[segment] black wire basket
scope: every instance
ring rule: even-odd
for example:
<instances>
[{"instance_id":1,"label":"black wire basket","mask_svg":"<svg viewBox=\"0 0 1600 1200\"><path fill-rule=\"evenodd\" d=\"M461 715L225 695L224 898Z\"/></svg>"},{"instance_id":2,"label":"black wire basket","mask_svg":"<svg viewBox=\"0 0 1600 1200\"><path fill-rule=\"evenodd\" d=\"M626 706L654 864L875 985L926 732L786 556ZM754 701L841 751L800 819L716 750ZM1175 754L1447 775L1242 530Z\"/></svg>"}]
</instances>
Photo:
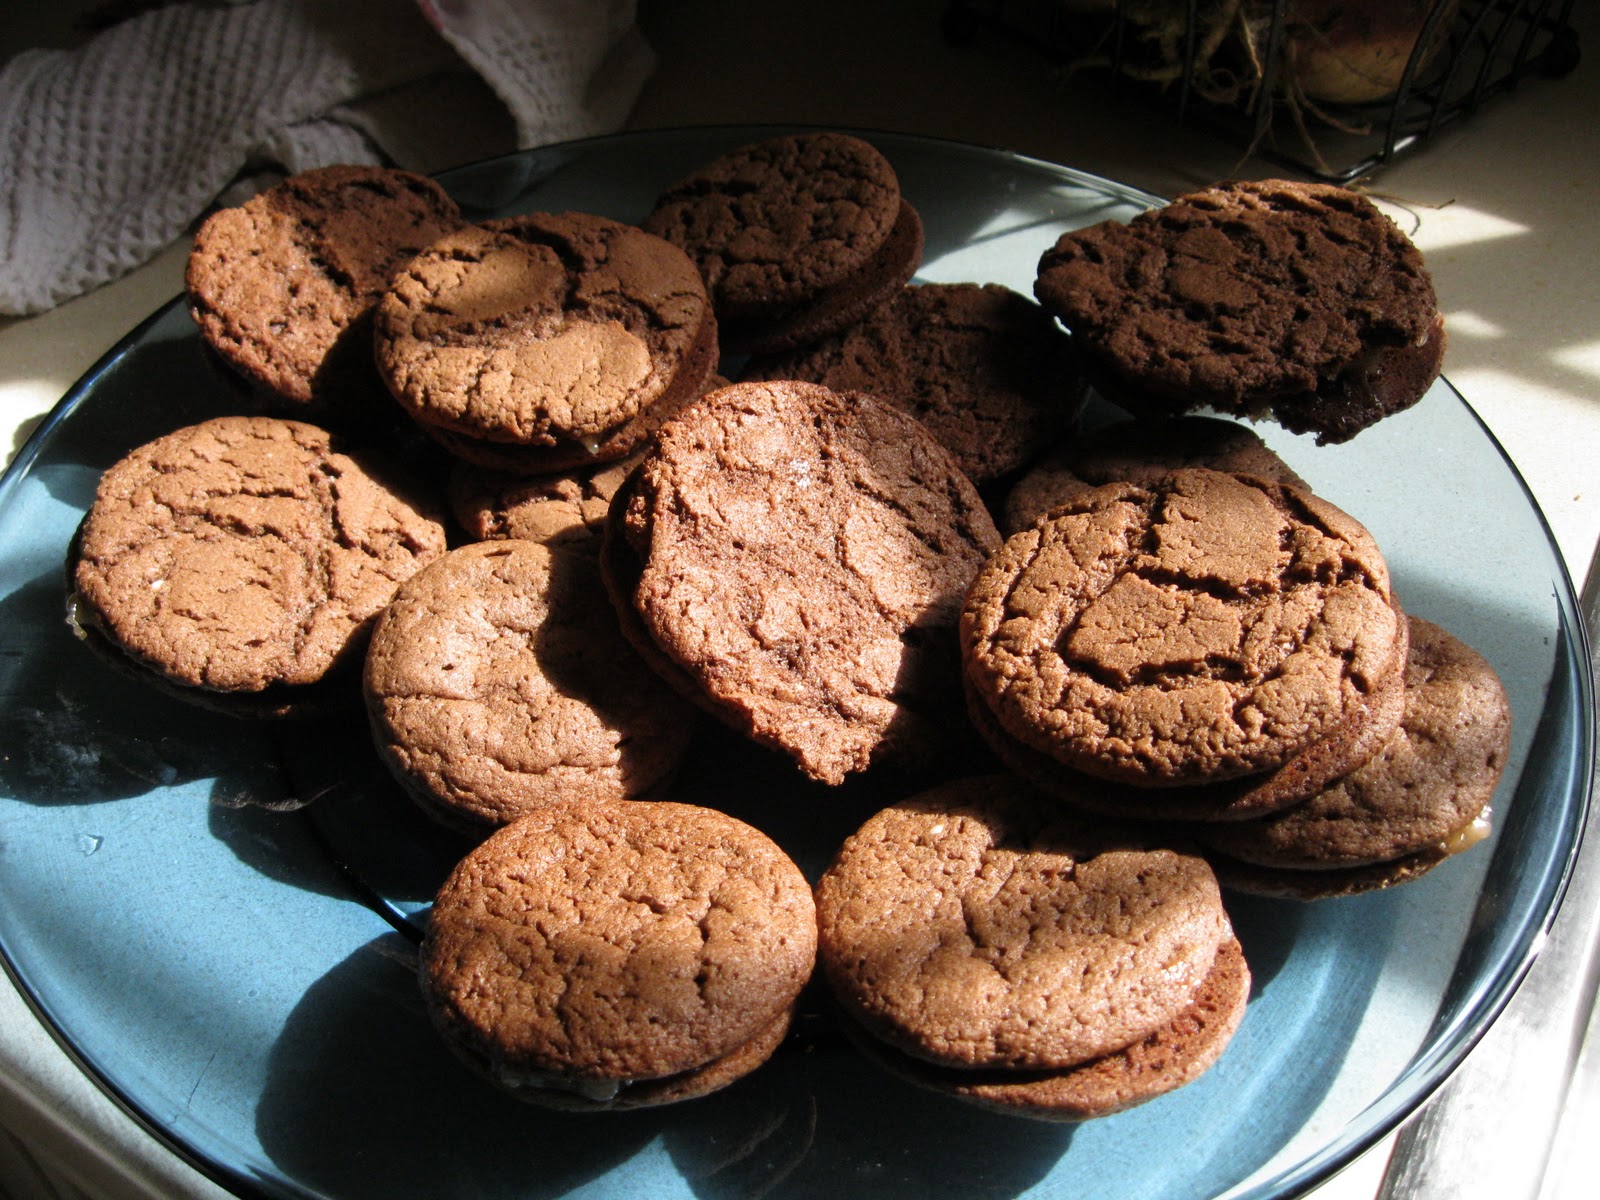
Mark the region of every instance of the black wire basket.
<instances>
[{"instance_id":1,"label":"black wire basket","mask_svg":"<svg viewBox=\"0 0 1600 1200\"><path fill-rule=\"evenodd\" d=\"M987 29L1021 39L1067 72L1104 72L1123 85L1144 89L1183 122L1202 123L1247 150L1313 178L1344 184L1370 174L1528 78L1558 78L1575 69L1579 59L1578 37L1569 20L1574 0L1198 0L955 0L945 9L944 30L953 41L970 41Z\"/></svg>"}]
</instances>

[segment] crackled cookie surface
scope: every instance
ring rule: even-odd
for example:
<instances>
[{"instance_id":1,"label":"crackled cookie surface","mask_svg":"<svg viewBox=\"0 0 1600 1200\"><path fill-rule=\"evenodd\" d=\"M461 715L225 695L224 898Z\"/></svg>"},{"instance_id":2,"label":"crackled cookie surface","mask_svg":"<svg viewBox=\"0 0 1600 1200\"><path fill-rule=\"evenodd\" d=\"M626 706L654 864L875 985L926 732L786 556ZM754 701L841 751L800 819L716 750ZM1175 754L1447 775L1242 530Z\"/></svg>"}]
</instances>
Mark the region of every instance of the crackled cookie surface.
<instances>
[{"instance_id":1,"label":"crackled cookie surface","mask_svg":"<svg viewBox=\"0 0 1600 1200\"><path fill-rule=\"evenodd\" d=\"M959 716L955 632L963 592L985 556L1000 544L991 517L951 456L915 419L870 397L798 382L736 384L711 393L661 430L658 442L615 501L603 556L608 588L631 629L695 698L733 727L791 756L808 775L832 783L867 767L878 753L928 752L949 739L945 718Z\"/></svg>"},{"instance_id":2,"label":"crackled cookie surface","mask_svg":"<svg viewBox=\"0 0 1600 1200\"><path fill-rule=\"evenodd\" d=\"M803 379L839 390L865 391L895 403L913 414L954 453L967 476L980 483L1011 473L1029 462L1065 430L1077 407L1078 395L1068 340L1059 326L1030 299L998 285L928 283L908 286L856 324L800 351L763 357L746 365L745 379Z\"/></svg>"},{"instance_id":3,"label":"crackled cookie surface","mask_svg":"<svg viewBox=\"0 0 1600 1200\"><path fill-rule=\"evenodd\" d=\"M586 213L528 213L464 228L434 243L401 271L376 309L376 356L380 372L403 408L456 454L499 467L515 451L538 451L545 467L622 457L635 443L617 435L656 404L698 393L715 364L715 326L700 276L683 252L635 227Z\"/></svg>"},{"instance_id":4,"label":"crackled cookie surface","mask_svg":"<svg viewBox=\"0 0 1600 1200\"><path fill-rule=\"evenodd\" d=\"M1093 491L1010 538L975 580L962 615L962 646L968 685L1009 735L1084 773L1113 781L1158 786L1217 782L1279 767L1325 736L1354 728L1397 660L1402 628L1385 563L1370 534L1347 514L1307 492L1261 479L1189 468L1152 485L1113 484Z\"/></svg>"},{"instance_id":5,"label":"crackled cookie surface","mask_svg":"<svg viewBox=\"0 0 1600 1200\"><path fill-rule=\"evenodd\" d=\"M1053 1068L1072 1066L1122 1049L1167 1025L1190 1005L1231 930L1214 876L1202 858L1141 841L1117 826L1068 818L1046 798L1007 776L956 781L882 810L847 840L817 886L820 960L836 996L864 1029L913 1057L966 1067Z\"/></svg>"},{"instance_id":6,"label":"crackled cookie surface","mask_svg":"<svg viewBox=\"0 0 1600 1200\"><path fill-rule=\"evenodd\" d=\"M732 150L664 191L642 226L683 248L699 264L728 344L738 350L767 351L801 345L856 320L911 279L924 249L922 223L914 208L903 199L893 165L871 144L845 133L821 132L776 137Z\"/></svg>"},{"instance_id":7,"label":"crackled cookie surface","mask_svg":"<svg viewBox=\"0 0 1600 1200\"><path fill-rule=\"evenodd\" d=\"M1267 818L1196 833L1197 841L1244 862L1311 872L1389 862L1408 855L1464 847L1476 840L1472 828L1489 803L1509 753L1510 714L1505 692L1496 672L1482 655L1436 624L1412 616L1404 714L1397 730L1377 753L1350 774L1305 803Z\"/></svg>"},{"instance_id":8,"label":"crackled cookie surface","mask_svg":"<svg viewBox=\"0 0 1600 1200\"><path fill-rule=\"evenodd\" d=\"M612 1102L637 1081L659 1081L730 1059L748 1044L773 1047L772 1028L790 1011L815 962L815 913L809 885L797 867L773 842L751 826L711 809L670 802L621 802L540 810L496 832L463 859L436 896L421 952L420 979L432 1017L451 1044L488 1076L534 1102L551 1093L571 1093L598 1105Z\"/></svg>"},{"instance_id":9,"label":"crackled cookie surface","mask_svg":"<svg viewBox=\"0 0 1600 1200\"><path fill-rule=\"evenodd\" d=\"M617 800L646 794L672 773L693 729L694 711L652 673L621 637L592 555L526 541L506 540L462 545L403 583L376 623L365 664L365 694L378 748L391 769L428 811L448 822L479 830L504 823L530 809L565 799Z\"/></svg>"},{"instance_id":10,"label":"crackled cookie surface","mask_svg":"<svg viewBox=\"0 0 1600 1200\"><path fill-rule=\"evenodd\" d=\"M236 206L216 211L197 231L187 266L186 285L191 311L207 344L238 372L295 406L334 401L331 393L371 376L370 311L397 268L462 222L458 208L439 185L423 176L387 168L345 165L302 172Z\"/></svg>"},{"instance_id":11,"label":"crackled cookie surface","mask_svg":"<svg viewBox=\"0 0 1600 1200\"><path fill-rule=\"evenodd\" d=\"M314 683L361 646L372 620L390 599L397 585L446 549L440 512L372 459L342 453L329 433L306 423L262 417L222 417L178 430L133 451L105 472L80 533L74 576L79 608L123 651L177 685L217 691L244 692Z\"/></svg>"},{"instance_id":12,"label":"crackled cookie surface","mask_svg":"<svg viewBox=\"0 0 1600 1200\"><path fill-rule=\"evenodd\" d=\"M1324 184L1269 180L1218 184L1140 214L1127 223L1107 222L1065 234L1040 259L1034 292L1067 325L1113 401L1129 392L1139 404L1173 411L1208 406L1249 416L1269 414L1294 432L1315 432L1322 443L1343 441L1384 416L1414 404L1437 375L1446 340L1431 280L1416 247L1371 201L1349 190Z\"/></svg>"}]
</instances>

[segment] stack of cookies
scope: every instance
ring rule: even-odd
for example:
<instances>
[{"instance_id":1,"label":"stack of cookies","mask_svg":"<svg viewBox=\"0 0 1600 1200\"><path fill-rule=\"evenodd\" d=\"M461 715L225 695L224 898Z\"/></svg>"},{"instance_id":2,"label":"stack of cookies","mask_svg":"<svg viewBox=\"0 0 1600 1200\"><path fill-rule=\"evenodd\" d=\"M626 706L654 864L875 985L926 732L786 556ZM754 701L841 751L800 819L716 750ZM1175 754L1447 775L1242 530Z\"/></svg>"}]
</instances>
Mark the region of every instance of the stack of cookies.
<instances>
[{"instance_id":1,"label":"stack of cookies","mask_svg":"<svg viewBox=\"0 0 1600 1200\"><path fill-rule=\"evenodd\" d=\"M1372 534L1303 483L1235 415L1339 441L1415 401L1438 371L1443 329L1417 252L1368 202L1320 184L1218 184L1133 221L1072 232L1042 251L1034 299L988 283L917 283L923 224L886 158L859 137L819 132L776 137L733 150L665 188L637 226L588 212L532 212L471 224L431 181L368 167L309 172L205 223L189 267L190 304L205 345L272 415L227 417L171 433L108 470L71 554L77 625L106 657L185 698L243 715L285 717L364 703L375 750L406 796L474 844L438 894L421 956L421 986L439 1033L475 1069L523 1100L585 1112L671 1103L730 1085L775 1052L818 961L841 1029L892 1073L957 1100L1049 1121L1119 1112L1193 1080L1218 1059L1244 1013L1251 975L1224 906L1223 886L1306 900L1412 880L1482 836L1509 740L1505 694L1487 661L1439 627L1404 613ZM826 791L871 774L895 800L850 836L811 888L783 846L674 784L702 715ZM1133 418L1084 427L1085 379Z\"/></svg>"}]
</instances>

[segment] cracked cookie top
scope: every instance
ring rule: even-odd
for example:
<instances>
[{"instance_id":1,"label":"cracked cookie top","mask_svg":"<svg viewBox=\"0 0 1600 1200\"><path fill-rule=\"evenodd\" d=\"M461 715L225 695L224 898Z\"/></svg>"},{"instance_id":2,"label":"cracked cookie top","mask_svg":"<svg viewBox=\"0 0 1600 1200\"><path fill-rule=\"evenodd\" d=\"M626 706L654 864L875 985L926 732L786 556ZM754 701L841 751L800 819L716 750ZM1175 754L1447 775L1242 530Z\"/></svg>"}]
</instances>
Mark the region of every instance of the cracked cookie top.
<instances>
[{"instance_id":1,"label":"cracked cookie top","mask_svg":"<svg viewBox=\"0 0 1600 1200\"><path fill-rule=\"evenodd\" d=\"M433 244L400 271L376 310L375 352L379 370L400 405L427 429L502 446L548 448L570 443L586 444L594 455L621 456L631 445L605 450L610 434L678 390L694 396L714 366L714 325L703 282L683 251L633 226L586 213L526 213L463 228Z\"/></svg>"},{"instance_id":2,"label":"cracked cookie top","mask_svg":"<svg viewBox=\"0 0 1600 1200\"><path fill-rule=\"evenodd\" d=\"M1125 223L1110 221L1064 234L1039 262L1034 292L1044 306L1062 320L1119 403L1125 391L1168 410L1208 406L1253 417L1268 412L1295 432L1317 432L1321 441L1343 441L1379 418L1417 401L1437 374L1445 340L1432 282L1417 248L1374 203L1351 190L1324 184L1269 180L1219 184L1178 198Z\"/></svg>"},{"instance_id":3,"label":"cracked cookie top","mask_svg":"<svg viewBox=\"0 0 1600 1200\"><path fill-rule=\"evenodd\" d=\"M816 886L820 963L846 1010L868 1031L921 1060L968 1067L1065 1068L1121 1050L1167 1025L1194 1001L1219 949L1233 935L1215 877L1203 859L1135 836L1109 822L1081 822L1012 777L990 776L951 782L880 811L848 838Z\"/></svg>"},{"instance_id":4,"label":"cracked cookie top","mask_svg":"<svg viewBox=\"0 0 1600 1200\"><path fill-rule=\"evenodd\" d=\"M263 417L221 417L175 431L133 451L105 472L80 532L73 576L79 603L118 647L176 684L227 692L256 692L274 685L310 685L361 648L372 621L404 579L446 550L441 512L371 456L341 452L330 434L307 423Z\"/></svg>"},{"instance_id":5,"label":"cracked cookie top","mask_svg":"<svg viewBox=\"0 0 1600 1200\"><path fill-rule=\"evenodd\" d=\"M457 547L404 582L377 621L365 661L365 695L378 748L393 772L431 815L475 831L506 823L527 810L565 798L622 799L644 795L673 771L693 729L695 712L650 671L621 636L593 555L519 540L500 540Z\"/></svg>"},{"instance_id":6,"label":"cracked cookie top","mask_svg":"<svg viewBox=\"0 0 1600 1200\"><path fill-rule=\"evenodd\" d=\"M588 805L558 805L530 814L490 836L460 862L436 896L421 953L421 982L432 1015L446 1037L493 1077L555 1088L657 1079L710 1064L763 1035L790 1010L815 965L816 925L811 889L796 864L760 830L715 810L676 802L619 802Z\"/></svg>"},{"instance_id":7,"label":"cracked cookie top","mask_svg":"<svg viewBox=\"0 0 1600 1200\"><path fill-rule=\"evenodd\" d=\"M1356 520L1307 491L1263 479L1198 468L1180 470L1151 485L1111 484L1088 492L1010 538L975 579L962 616L962 651L969 687L1007 734L1093 777L1153 787L1213 782L1275 769L1322 738L1351 730L1394 669L1404 627L1391 593L1388 569L1371 535Z\"/></svg>"},{"instance_id":8,"label":"cracked cookie top","mask_svg":"<svg viewBox=\"0 0 1600 1200\"><path fill-rule=\"evenodd\" d=\"M190 310L207 344L242 375L294 405L324 404L358 372L364 380L371 378L370 311L398 267L463 221L456 204L436 182L407 171L342 164L299 173L239 205L218 210L197 231L185 271Z\"/></svg>"},{"instance_id":9,"label":"cracked cookie top","mask_svg":"<svg viewBox=\"0 0 1600 1200\"><path fill-rule=\"evenodd\" d=\"M913 417L861 393L837 393L819 385L786 381L736 384L710 393L660 430L656 445L614 501L602 561L624 622L697 700L739 731L788 754L812 777L833 783L867 767L877 753L925 751L949 740L943 719L960 720L955 634L963 591L987 554L999 546L998 532L975 490L946 450Z\"/></svg>"}]
</instances>

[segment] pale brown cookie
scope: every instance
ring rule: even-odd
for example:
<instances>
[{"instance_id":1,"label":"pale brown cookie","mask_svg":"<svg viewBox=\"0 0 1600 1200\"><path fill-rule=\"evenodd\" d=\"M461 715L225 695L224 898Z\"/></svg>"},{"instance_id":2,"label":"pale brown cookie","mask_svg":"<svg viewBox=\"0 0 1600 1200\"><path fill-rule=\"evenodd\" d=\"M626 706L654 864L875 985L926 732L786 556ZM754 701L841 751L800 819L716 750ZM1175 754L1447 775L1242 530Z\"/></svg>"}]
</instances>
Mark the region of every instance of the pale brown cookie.
<instances>
[{"instance_id":1,"label":"pale brown cookie","mask_svg":"<svg viewBox=\"0 0 1600 1200\"><path fill-rule=\"evenodd\" d=\"M883 756L904 760L940 751L962 727L954 634L962 593L984 557L999 545L992 519L949 453L911 416L862 394L841 394L811 383L740 383L711 393L661 429L655 446L614 501L601 563L624 624L663 673L731 727L792 757L807 775L834 784Z\"/></svg>"},{"instance_id":2,"label":"pale brown cookie","mask_svg":"<svg viewBox=\"0 0 1600 1200\"><path fill-rule=\"evenodd\" d=\"M877 149L861 139L844 133L818 132L775 137L732 150L663 191L642 227L682 247L699 266L713 300L725 349L734 353L766 352L801 346L860 318L910 280L922 258L923 232L919 215L902 196L893 167Z\"/></svg>"},{"instance_id":3,"label":"pale brown cookie","mask_svg":"<svg viewBox=\"0 0 1600 1200\"><path fill-rule=\"evenodd\" d=\"M1444 326L1430 278L1417 248L1370 200L1344 188L1309 182L1270 180L1217 184L1137 215L1128 223L1106 222L1064 234L1040 259L1035 288L1038 299L1070 329L1090 377L1107 398L1141 412L1181 412L1205 407L1249 417L1269 416L1296 433L1315 433L1319 443L1343 442L1381 418L1415 404L1437 376L1445 347Z\"/></svg>"},{"instance_id":4,"label":"pale brown cookie","mask_svg":"<svg viewBox=\"0 0 1600 1200\"><path fill-rule=\"evenodd\" d=\"M1509 755L1510 709L1503 687L1493 667L1477 652L1434 623L1412 617L1405 711L1397 730L1370 760L1305 803L1266 818L1193 832L1209 856L1215 850L1220 873L1231 875L1240 889L1293 895L1347 894L1411 877L1482 840L1488 834L1488 807Z\"/></svg>"},{"instance_id":5,"label":"pale brown cookie","mask_svg":"<svg viewBox=\"0 0 1600 1200\"><path fill-rule=\"evenodd\" d=\"M1066 334L1034 301L1001 286L966 283L911 284L858 322L800 350L753 359L743 370L742 379L799 379L823 384L837 391L865 391L895 403L915 415L954 454L967 475L980 485L1022 469L1066 431L1082 400Z\"/></svg>"},{"instance_id":6,"label":"pale brown cookie","mask_svg":"<svg viewBox=\"0 0 1600 1200\"><path fill-rule=\"evenodd\" d=\"M652 409L697 396L716 365L716 322L697 270L681 250L632 226L588 213L528 213L464 228L434 243L399 272L375 311L375 351L378 368L393 395L423 430L459 457L493 468L549 472L623 458L649 435Z\"/></svg>"},{"instance_id":7,"label":"pale brown cookie","mask_svg":"<svg viewBox=\"0 0 1600 1200\"><path fill-rule=\"evenodd\" d=\"M816 886L820 962L834 996L864 1031L915 1058L946 1066L1032 1070L1071 1067L1125 1049L1169 1025L1190 1006L1232 931L1215 878L1199 856L1165 848L1111 823L1078 820L1012 776L987 776L947 783L879 812L848 838Z\"/></svg>"},{"instance_id":8,"label":"pale brown cookie","mask_svg":"<svg viewBox=\"0 0 1600 1200\"><path fill-rule=\"evenodd\" d=\"M365 661L364 690L377 748L392 772L428 812L446 823L481 832L557 800L618 800L649 795L675 772L698 713L652 673L621 636L592 555L528 541L500 540L459 546L402 584L377 621Z\"/></svg>"},{"instance_id":9,"label":"pale brown cookie","mask_svg":"<svg viewBox=\"0 0 1600 1200\"><path fill-rule=\"evenodd\" d=\"M798 868L771 840L747 824L709 808L666 801L547 807L492 834L462 860L436 896L421 949L420 981L430 1015L449 1046L494 1082L529 1102L608 1109L700 1092L700 1083L678 1090L694 1074L707 1071L718 1084L759 1064L772 1049L815 963L816 923L810 888Z\"/></svg>"},{"instance_id":10,"label":"pale brown cookie","mask_svg":"<svg viewBox=\"0 0 1600 1200\"><path fill-rule=\"evenodd\" d=\"M1062 440L1050 454L1027 471L1009 490L1002 507L1001 530L1009 537L1057 505L1095 487L1114 482L1147 483L1184 467L1203 467L1258 476L1303 487L1308 486L1253 430L1238 422L1201 416L1116 421Z\"/></svg>"},{"instance_id":11,"label":"pale brown cookie","mask_svg":"<svg viewBox=\"0 0 1600 1200\"><path fill-rule=\"evenodd\" d=\"M131 452L104 473L77 540L73 572L77 620L187 698L243 713L293 715L298 699L345 664L358 667L372 622L404 579L446 551L442 515L432 498L371 456L344 452L330 434L310 424L265 417L221 417L175 431Z\"/></svg>"},{"instance_id":12,"label":"pale brown cookie","mask_svg":"<svg viewBox=\"0 0 1600 1200\"><path fill-rule=\"evenodd\" d=\"M372 369L370 310L398 267L463 221L455 202L433 180L397 169L351 165L320 168L296 174L239 205L219 210L207 218L196 233L186 269L187 301L206 345L227 364L286 411L318 419L384 392Z\"/></svg>"},{"instance_id":13,"label":"pale brown cookie","mask_svg":"<svg viewBox=\"0 0 1600 1200\"><path fill-rule=\"evenodd\" d=\"M1011 538L975 579L962 615L962 649L968 684L1008 735L1084 774L1116 782L1161 787L1214 783L1278 769L1329 735L1350 736L1372 712L1371 699L1398 660L1403 627L1383 558L1366 528L1328 502L1289 485L1204 469L1187 469L1151 485L1109 484L1061 507Z\"/></svg>"}]
</instances>

